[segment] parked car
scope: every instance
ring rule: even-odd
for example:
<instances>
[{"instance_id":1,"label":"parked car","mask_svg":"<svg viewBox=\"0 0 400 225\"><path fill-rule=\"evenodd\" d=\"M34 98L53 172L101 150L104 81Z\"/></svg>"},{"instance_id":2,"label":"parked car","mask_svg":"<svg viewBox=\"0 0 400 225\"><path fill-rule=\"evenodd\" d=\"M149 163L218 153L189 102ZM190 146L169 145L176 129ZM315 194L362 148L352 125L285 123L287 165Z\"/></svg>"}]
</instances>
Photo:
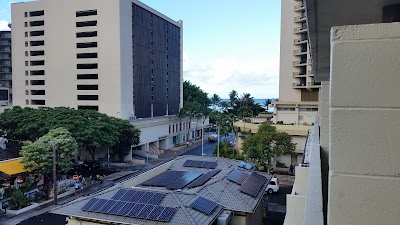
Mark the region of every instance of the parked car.
<instances>
[{"instance_id":1,"label":"parked car","mask_svg":"<svg viewBox=\"0 0 400 225\"><path fill-rule=\"evenodd\" d=\"M279 187L279 182L278 178L274 177L273 177L267 187L265 191L269 193L270 194L272 194L274 191L275 193L279 191L280 185Z\"/></svg>"},{"instance_id":2,"label":"parked car","mask_svg":"<svg viewBox=\"0 0 400 225\"><path fill-rule=\"evenodd\" d=\"M208 141L213 142L219 141L218 140L218 135L216 134L212 134L208 137Z\"/></svg>"}]
</instances>

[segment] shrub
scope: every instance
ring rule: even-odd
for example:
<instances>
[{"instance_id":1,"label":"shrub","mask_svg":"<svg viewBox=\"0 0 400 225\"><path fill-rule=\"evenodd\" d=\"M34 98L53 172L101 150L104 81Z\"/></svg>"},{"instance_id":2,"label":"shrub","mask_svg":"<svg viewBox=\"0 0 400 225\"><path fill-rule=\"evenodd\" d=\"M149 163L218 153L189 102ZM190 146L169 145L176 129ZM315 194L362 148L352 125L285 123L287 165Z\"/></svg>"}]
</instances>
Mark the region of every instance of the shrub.
<instances>
[{"instance_id":1,"label":"shrub","mask_svg":"<svg viewBox=\"0 0 400 225\"><path fill-rule=\"evenodd\" d=\"M25 207L29 206L31 201L21 190L15 190L12 195L11 198L10 204L10 208L13 210L18 210Z\"/></svg>"},{"instance_id":2,"label":"shrub","mask_svg":"<svg viewBox=\"0 0 400 225\"><path fill-rule=\"evenodd\" d=\"M288 168L285 163L282 163L279 161L276 162L276 167L283 168Z\"/></svg>"}]
</instances>

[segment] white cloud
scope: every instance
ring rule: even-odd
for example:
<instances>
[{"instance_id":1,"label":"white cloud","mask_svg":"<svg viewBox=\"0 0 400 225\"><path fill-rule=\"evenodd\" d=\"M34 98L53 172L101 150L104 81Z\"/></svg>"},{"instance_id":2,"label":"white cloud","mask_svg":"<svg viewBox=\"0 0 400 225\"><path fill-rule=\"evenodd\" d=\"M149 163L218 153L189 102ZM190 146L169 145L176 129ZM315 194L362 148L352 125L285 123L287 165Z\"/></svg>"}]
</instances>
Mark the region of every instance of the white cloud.
<instances>
[{"instance_id":1,"label":"white cloud","mask_svg":"<svg viewBox=\"0 0 400 225\"><path fill-rule=\"evenodd\" d=\"M0 31L9 31L10 29L8 26L9 22L8 22L5 20L0 20Z\"/></svg>"},{"instance_id":2,"label":"white cloud","mask_svg":"<svg viewBox=\"0 0 400 225\"><path fill-rule=\"evenodd\" d=\"M187 54L183 53L184 80L188 80L199 86L210 95L215 93L223 98L227 98L230 91L235 90L241 93L249 93L256 98L270 98L278 96L278 90L279 86L278 81L279 61L276 59L254 59L250 58L246 59L222 58L207 63L201 62L193 64Z\"/></svg>"}]
</instances>

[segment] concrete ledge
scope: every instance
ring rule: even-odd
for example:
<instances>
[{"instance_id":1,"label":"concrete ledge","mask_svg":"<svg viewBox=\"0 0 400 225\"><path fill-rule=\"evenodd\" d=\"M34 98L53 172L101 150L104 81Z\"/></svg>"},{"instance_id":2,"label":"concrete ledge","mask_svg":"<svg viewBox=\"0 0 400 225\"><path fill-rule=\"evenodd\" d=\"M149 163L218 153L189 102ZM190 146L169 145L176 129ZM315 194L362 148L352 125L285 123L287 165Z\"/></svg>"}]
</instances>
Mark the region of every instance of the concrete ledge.
<instances>
[{"instance_id":1,"label":"concrete ledge","mask_svg":"<svg viewBox=\"0 0 400 225\"><path fill-rule=\"evenodd\" d=\"M321 166L320 149L319 124L316 124L311 132L312 132L313 137L311 140L311 154L308 175L308 179L307 198L305 203L304 218L304 225L324 225L323 207L322 184ZM315 120L318 121L318 119Z\"/></svg>"},{"instance_id":2,"label":"concrete ledge","mask_svg":"<svg viewBox=\"0 0 400 225\"><path fill-rule=\"evenodd\" d=\"M17 215L23 213L24 213L30 210L40 206L40 204L38 203L31 203L31 205L26 207L19 210L7 210L7 214L13 215Z\"/></svg>"},{"instance_id":3,"label":"concrete ledge","mask_svg":"<svg viewBox=\"0 0 400 225\"><path fill-rule=\"evenodd\" d=\"M400 38L400 23L385 23L383 24L370 24L360 25L340 26L332 27L331 32L331 40L334 41L360 40L373 39L383 39Z\"/></svg>"}]
</instances>

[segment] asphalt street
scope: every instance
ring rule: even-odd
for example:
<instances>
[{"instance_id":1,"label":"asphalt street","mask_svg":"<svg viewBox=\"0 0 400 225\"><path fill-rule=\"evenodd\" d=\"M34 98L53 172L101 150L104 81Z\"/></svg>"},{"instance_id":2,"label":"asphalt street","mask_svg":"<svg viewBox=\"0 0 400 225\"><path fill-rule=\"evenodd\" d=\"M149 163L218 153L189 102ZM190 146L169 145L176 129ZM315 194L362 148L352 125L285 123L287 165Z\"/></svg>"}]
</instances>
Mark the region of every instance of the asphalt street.
<instances>
[{"instance_id":1,"label":"asphalt street","mask_svg":"<svg viewBox=\"0 0 400 225\"><path fill-rule=\"evenodd\" d=\"M213 149L217 144L217 142L209 142L206 140L204 140L204 154L207 156L213 156ZM202 154L202 147L201 145L183 154L184 155L194 155L201 156ZM226 137L221 137L220 141L224 141L233 142L235 141L235 137L232 135L230 135ZM209 135L204 135L207 136Z\"/></svg>"}]
</instances>

